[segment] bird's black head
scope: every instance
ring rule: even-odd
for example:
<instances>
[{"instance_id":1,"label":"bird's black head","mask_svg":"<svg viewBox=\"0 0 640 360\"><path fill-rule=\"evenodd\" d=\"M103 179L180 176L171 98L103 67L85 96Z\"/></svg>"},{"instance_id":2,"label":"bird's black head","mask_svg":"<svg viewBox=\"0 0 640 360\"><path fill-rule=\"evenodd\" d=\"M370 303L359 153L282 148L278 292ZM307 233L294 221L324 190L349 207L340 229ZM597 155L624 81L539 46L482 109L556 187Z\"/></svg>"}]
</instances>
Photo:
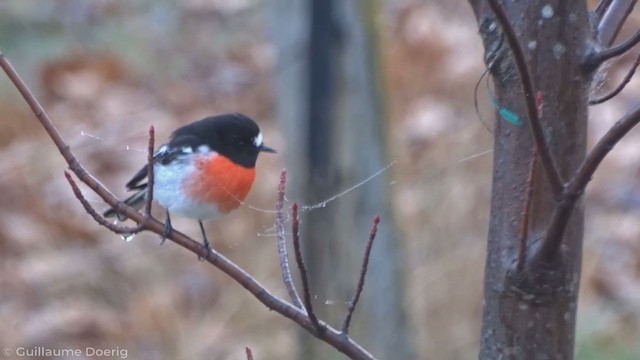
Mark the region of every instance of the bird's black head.
<instances>
[{"instance_id":1,"label":"bird's black head","mask_svg":"<svg viewBox=\"0 0 640 360\"><path fill-rule=\"evenodd\" d=\"M273 149L264 145L259 127L252 119L244 115L237 113L227 114L209 117L184 126L175 131L172 136L172 142L185 138L189 138L193 140L188 142L196 142L192 145L193 151L201 151L200 147L205 146L221 155L225 156L237 164L250 168L254 167L259 153L263 152L276 153Z\"/></svg>"}]
</instances>

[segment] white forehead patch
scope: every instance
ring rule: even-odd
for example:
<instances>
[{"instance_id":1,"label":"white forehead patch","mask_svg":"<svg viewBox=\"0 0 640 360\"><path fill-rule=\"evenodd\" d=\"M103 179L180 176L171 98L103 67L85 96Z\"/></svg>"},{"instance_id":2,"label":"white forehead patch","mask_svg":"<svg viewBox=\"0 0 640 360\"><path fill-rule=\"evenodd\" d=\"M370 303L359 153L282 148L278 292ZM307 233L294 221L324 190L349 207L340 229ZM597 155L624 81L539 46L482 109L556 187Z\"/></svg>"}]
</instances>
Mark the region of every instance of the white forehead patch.
<instances>
[{"instance_id":1,"label":"white forehead patch","mask_svg":"<svg viewBox=\"0 0 640 360\"><path fill-rule=\"evenodd\" d=\"M211 150L209 146L205 145L201 145L197 148L196 152L200 154L207 154L211 152Z\"/></svg>"},{"instance_id":2,"label":"white forehead patch","mask_svg":"<svg viewBox=\"0 0 640 360\"><path fill-rule=\"evenodd\" d=\"M257 133L259 134L254 138L254 145L257 147L259 147L263 145L263 138L261 133Z\"/></svg>"}]
</instances>

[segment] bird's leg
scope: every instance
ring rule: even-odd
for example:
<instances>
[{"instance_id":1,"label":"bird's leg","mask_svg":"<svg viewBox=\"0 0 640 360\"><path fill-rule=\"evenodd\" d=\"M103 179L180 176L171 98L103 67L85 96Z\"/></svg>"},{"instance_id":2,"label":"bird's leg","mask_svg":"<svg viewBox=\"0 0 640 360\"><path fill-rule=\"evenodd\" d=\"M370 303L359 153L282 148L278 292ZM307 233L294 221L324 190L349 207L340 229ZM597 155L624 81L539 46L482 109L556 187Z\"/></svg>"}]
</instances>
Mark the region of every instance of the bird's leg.
<instances>
[{"instance_id":1,"label":"bird's leg","mask_svg":"<svg viewBox=\"0 0 640 360\"><path fill-rule=\"evenodd\" d=\"M172 229L171 221L169 212L170 211L166 210L166 216L164 232L161 239L161 245L164 243L167 238L171 235Z\"/></svg>"},{"instance_id":2,"label":"bird's leg","mask_svg":"<svg viewBox=\"0 0 640 360\"><path fill-rule=\"evenodd\" d=\"M205 258L209 258L208 257L211 252L211 249L210 244L207 238L205 230L203 224L202 220L198 220L198 221L201 231L203 238L203 248L205 249L206 253L206 254ZM198 259L202 261L204 257L198 256Z\"/></svg>"}]
</instances>

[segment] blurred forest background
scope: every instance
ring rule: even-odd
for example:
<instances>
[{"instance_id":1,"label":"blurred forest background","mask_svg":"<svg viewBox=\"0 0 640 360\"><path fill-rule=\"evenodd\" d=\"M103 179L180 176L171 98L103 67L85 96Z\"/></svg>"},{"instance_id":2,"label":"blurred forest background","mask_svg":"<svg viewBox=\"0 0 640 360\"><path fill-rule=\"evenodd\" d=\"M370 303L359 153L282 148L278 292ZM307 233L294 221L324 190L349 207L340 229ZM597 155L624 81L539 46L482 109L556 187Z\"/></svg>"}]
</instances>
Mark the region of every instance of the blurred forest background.
<instances>
[{"instance_id":1,"label":"blurred forest background","mask_svg":"<svg viewBox=\"0 0 640 360\"><path fill-rule=\"evenodd\" d=\"M303 160L296 157L300 145L292 115L300 104L282 98L287 92L287 73L305 61L306 53L286 50L286 38L296 31L283 31L282 24L293 21L298 31L308 31L309 24L292 16L286 0L144 0L129 2L110 0L3 0L0 4L0 48L34 90L81 161L114 192L124 196L124 182L145 160L147 127L156 126L157 142L162 142L175 127L211 114L238 111L257 119L267 144L279 150L279 156L262 156L258 162L257 181L245 207L207 226L215 247L250 272L265 286L284 297L275 244L273 207L279 170ZM14 347L85 348L127 348L132 359L243 359L245 345L252 349L256 359L295 359L300 345L297 326L267 309L220 272L170 242L160 247L158 237L143 233L128 243L93 223L74 198L63 176L64 162L4 74L0 78L0 346ZM379 154L373 169L339 185L344 190L391 164L388 169L372 181L303 214L303 218L339 212L350 201L377 197L369 184L378 180L387 195L378 200L383 205L357 208L368 219L380 211L394 247L374 247L374 258L394 257L400 264L401 303L389 304L404 313L406 335L419 359L477 359L482 301L482 281L491 185L492 137L480 120L491 126L494 112L484 83L479 89L480 117L474 109L474 87L484 69L481 43L469 5L463 0L387 0L367 8L375 26L366 27L380 60L374 63L384 105L371 112L385 130L380 144L363 149ZM578 359L637 359L640 355L640 132L636 129L614 149L590 185L587 197L583 282L578 315L577 352ZM619 97L591 109L590 140L591 144L639 97L640 80L634 79ZM303 193L301 169L293 167L291 200L310 205L341 191L318 194ZM593 91L599 93L614 87L634 61L635 53L608 68L609 81ZM348 298L336 297L319 292L316 300L321 312L343 307ZM376 303L374 288L381 280L372 269L361 300L363 308ZM174 226L198 239L196 221L175 218ZM640 16L634 13L620 39L640 26ZM358 274L350 270L340 275L351 290ZM365 240L369 226L353 223L353 232ZM367 311L356 310L354 324L367 324ZM364 347L374 347L373 340L353 335ZM98 210L107 207L92 196ZM353 84L340 94L359 90ZM348 228L353 219L342 217ZM339 317L327 319L338 326Z\"/></svg>"}]
</instances>

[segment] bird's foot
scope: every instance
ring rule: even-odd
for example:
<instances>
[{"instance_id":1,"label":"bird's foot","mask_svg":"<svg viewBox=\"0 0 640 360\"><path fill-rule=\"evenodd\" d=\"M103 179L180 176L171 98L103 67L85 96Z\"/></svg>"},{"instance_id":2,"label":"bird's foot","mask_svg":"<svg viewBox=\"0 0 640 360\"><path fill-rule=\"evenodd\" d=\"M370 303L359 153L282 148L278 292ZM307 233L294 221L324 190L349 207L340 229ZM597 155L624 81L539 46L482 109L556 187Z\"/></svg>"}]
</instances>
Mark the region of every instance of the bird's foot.
<instances>
[{"instance_id":1,"label":"bird's foot","mask_svg":"<svg viewBox=\"0 0 640 360\"><path fill-rule=\"evenodd\" d=\"M209 255L211 255L212 251L209 241L205 238L202 247L203 248L205 252L205 256L204 257L199 254L198 256L198 260L200 261L204 261L204 260L209 258Z\"/></svg>"},{"instance_id":2,"label":"bird's foot","mask_svg":"<svg viewBox=\"0 0 640 360\"><path fill-rule=\"evenodd\" d=\"M160 245L164 244L164 243L169 236L170 238L170 236L172 232L172 226L170 217L168 211L167 213L164 230L163 234L161 238L161 242Z\"/></svg>"}]
</instances>

